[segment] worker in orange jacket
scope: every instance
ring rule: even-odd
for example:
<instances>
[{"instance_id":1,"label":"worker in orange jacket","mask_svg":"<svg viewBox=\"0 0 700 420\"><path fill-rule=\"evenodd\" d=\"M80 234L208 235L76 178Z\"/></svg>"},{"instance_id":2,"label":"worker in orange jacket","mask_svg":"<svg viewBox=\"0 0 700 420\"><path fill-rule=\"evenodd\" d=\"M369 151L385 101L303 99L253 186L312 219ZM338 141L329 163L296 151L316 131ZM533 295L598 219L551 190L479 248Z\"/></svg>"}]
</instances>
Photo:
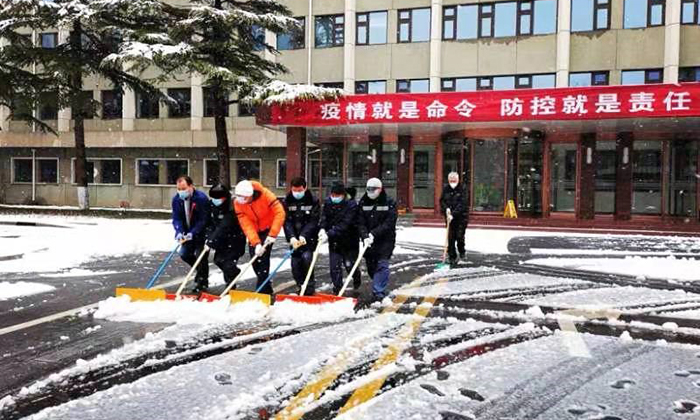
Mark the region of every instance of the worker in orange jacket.
<instances>
[{"instance_id":1,"label":"worker in orange jacket","mask_svg":"<svg viewBox=\"0 0 700 420\"><path fill-rule=\"evenodd\" d=\"M235 195L234 210L239 221L241 227L248 240L250 255L258 257L253 267L257 277L257 288L265 281L269 273L270 267L270 257L273 245L283 226L286 216L284 208L282 204L273 193L258 182L245 180L238 183L235 188ZM272 295L273 291L272 285L269 281L260 292Z\"/></svg>"}]
</instances>

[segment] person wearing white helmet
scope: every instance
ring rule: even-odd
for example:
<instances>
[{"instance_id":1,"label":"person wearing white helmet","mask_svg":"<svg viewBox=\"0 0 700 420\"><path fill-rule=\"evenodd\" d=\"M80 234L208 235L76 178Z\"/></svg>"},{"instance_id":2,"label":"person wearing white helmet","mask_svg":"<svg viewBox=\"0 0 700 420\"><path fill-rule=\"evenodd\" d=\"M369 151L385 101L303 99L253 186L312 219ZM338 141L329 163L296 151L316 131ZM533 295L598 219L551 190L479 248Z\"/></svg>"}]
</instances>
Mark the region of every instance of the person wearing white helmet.
<instances>
[{"instance_id":1,"label":"person wearing white helmet","mask_svg":"<svg viewBox=\"0 0 700 420\"><path fill-rule=\"evenodd\" d=\"M368 272L373 282L372 287L373 299L378 301L383 299L387 294L387 290L389 279L389 261L394 251L396 237L397 210L395 201L387 195L383 188L382 182L377 178L372 178L367 181L365 195L360 199L359 206L358 227L364 246L367 250L364 255Z\"/></svg>"},{"instance_id":2,"label":"person wearing white helmet","mask_svg":"<svg viewBox=\"0 0 700 420\"><path fill-rule=\"evenodd\" d=\"M238 183L235 188L235 194L234 209L241 227L248 241L251 256L255 255L259 257L253 265L258 281L257 288L265 281L269 273L270 265L270 258L272 247L284 224L286 214L282 204L271 191L258 182L245 180ZM272 295L273 289L270 281L260 292Z\"/></svg>"}]
</instances>

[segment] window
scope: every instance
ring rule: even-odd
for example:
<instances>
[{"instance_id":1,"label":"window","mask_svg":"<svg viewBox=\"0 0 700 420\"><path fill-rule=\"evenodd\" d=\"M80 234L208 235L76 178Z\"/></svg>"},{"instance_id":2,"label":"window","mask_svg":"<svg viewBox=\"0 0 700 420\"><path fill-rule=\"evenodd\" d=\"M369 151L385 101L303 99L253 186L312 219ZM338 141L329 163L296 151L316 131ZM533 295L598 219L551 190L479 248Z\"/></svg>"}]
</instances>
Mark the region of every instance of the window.
<instances>
[{"instance_id":1,"label":"window","mask_svg":"<svg viewBox=\"0 0 700 420\"><path fill-rule=\"evenodd\" d=\"M137 178L136 183L139 185L170 185L174 184L179 176L189 174L189 161L182 159L136 159L137 171ZM160 170L164 167L164 171Z\"/></svg>"},{"instance_id":2,"label":"window","mask_svg":"<svg viewBox=\"0 0 700 420\"><path fill-rule=\"evenodd\" d=\"M698 23L698 0L682 0L681 11L681 24L694 24Z\"/></svg>"},{"instance_id":3,"label":"window","mask_svg":"<svg viewBox=\"0 0 700 420\"><path fill-rule=\"evenodd\" d=\"M386 93L386 81L362 81L356 82L355 91L356 94L382 94Z\"/></svg>"},{"instance_id":4,"label":"window","mask_svg":"<svg viewBox=\"0 0 700 420\"><path fill-rule=\"evenodd\" d=\"M88 184L121 185L122 183L122 160L118 158L95 158L87 160L87 166ZM76 184L75 165L75 159L72 159L72 183Z\"/></svg>"},{"instance_id":5,"label":"window","mask_svg":"<svg viewBox=\"0 0 700 420\"><path fill-rule=\"evenodd\" d=\"M344 46L344 15L330 15L326 16L317 16L315 19L315 48L321 48Z\"/></svg>"},{"instance_id":6,"label":"window","mask_svg":"<svg viewBox=\"0 0 700 420\"><path fill-rule=\"evenodd\" d=\"M203 116L206 117L214 117L215 104L214 99L214 93L212 88L208 87L203 87L203 94L204 103ZM227 104L224 109L224 116L227 117L229 116L229 107Z\"/></svg>"},{"instance_id":7,"label":"window","mask_svg":"<svg viewBox=\"0 0 700 420\"><path fill-rule=\"evenodd\" d=\"M412 80L397 80L397 84L396 89L397 93L426 93L430 91L429 84L429 79L414 79Z\"/></svg>"},{"instance_id":8,"label":"window","mask_svg":"<svg viewBox=\"0 0 700 420\"><path fill-rule=\"evenodd\" d=\"M59 184L59 179L58 158L36 158L36 182L42 184ZM32 158L28 157L21 157L19 158L11 158L12 162L12 183L32 183Z\"/></svg>"},{"instance_id":9,"label":"window","mask_svg":"<svg viewBox=\"0 0 700 420\"><path fill-rule=\"evenodd\" d=\"M378 11L380 12L359 13L356 15L357 29L356 45L385 44L387 41L387 26L388 12L384 11Z\"/></svg>"},{"instance_id":10,"label":"window","mask_svg":"<svg viewBox=\"0 0 700 420\"><path fill-rule=\"evenodd\" d=\"M239 102L238 105L238 116L241 117L248 117L255 116L256 112L256 107L249 103L245 102Z\"/></svg>"},{"instance_id":11,"label":"window","mask_svg":"<svg viewBox=\"0 0 700 420\"><path fill-rule=\"evenodd\" d=\"M473 207L474 211L485 212L496 212L503 211L504 206L505 186L505 142L501 140L477 140L474 142L473 161Z\"/></svg>"},{"instance_id":12,"label":"window","mask_svg":"<svg viewBox=\"0 0 700 420\"><path fill-rule=\"evenodd\" d=\"M398 42L401 43L420 42L429 41L430 37L430 8L421 8L419 9L407 9L398 11Z\"/></svg>"},{"instance_id":13,"label":"window","mask_svg":"<svg viewBox=\"0 0 700 420\"><path fill-rule=\"evenodd\" d=\"M41 33L40 36L41 47L45 49L53 49L57 47L58 43L58 33Z\"/></svg>"},{"instance_id":14,"label":"window","mask_svg":"<svg viewBox=\"0 0 700 420\"><path fill-rule=\"evenodd\" d=\"M556 32L557 24L557 0L538 0L534 2L534 29L532 33L536 35L545 34L551 34ZM521 32L520 34L523 35L529 34Z\"/></svg>"},{"instance_id":15,"label":"window","mask_svg":"<svg viewBox=\"0 0 700 420\"><path fill-rule=\"evenodd\" d=\"M651 140L653 141L634 141L633 146L633 187L632 214L661 214L662 154L662 141Z\"/></svg>"},{"instance_id":16,"label":"window","mask_svg":"<svg viewBox=\"0 0 700 420\"><path fill-rule=\"evenodd\" d=\"M252 25L251 29L251 33L253 44L253 51L260 51L264 50L266 45L265 40L265 29L257 25Z\"/></svg>"},{"instance_id":17,"label":"window","mask_svg":"<svg viewBox=\"0 0 700 420\"><path fill-rule=\"evenodd\" d=\"M204 162L204 178L205 186L213 186L219 182L219 164L218 160L213 160L206 159Z\"/></svg>"},{"instance_id":18,"label":"window","mask_svg":"<svg viewBox=\"0 0 700 420\"><path fill-rule=\"evenodd\" d=\"M342 82L322 82L318 83L314 83L315 86L333 89L343 89L344 87L344 83Z\"/></svg>"},{"instance_id":19,"label":"window","mask_svg":"<svg viewBox=\"0 0 700 420\"><path fill-rule=\"evenodd\" d=\"M465 78L446 78L441 80L441 87L442 91L452 91L463 92L481 90L500 90L519 89L542 88L554 88L556 84L556 78L555 74L541 74L537 75L498 76L471 77Z\"/></svg>"},{"instance_id":20,"label":"window","mask_svg":"<svg viewBox=\"0 0 700 420\"><path fill-rule=\"evenodd\" d=\"M612 0L572 0L571 11L571 26L572 32L579 32L595 30L605 30L610 28L611 4Z\"/></svg>"},{"instance_id":21,"label":"window","mask_svg":"<svg viewBox=\"0 0 700 420\"><path fill-rule=\"evenodd\" d=\"M508 2L506 3L496 3L495 6L494 29L494 37L511 37L516 35L516 9L517 4L514 2Z\"/></svg>"},{"instance_id":22,"label":"window","mask_svg":"<svg viewBox=\"0 0 700 420\"><path fill-rule=\"evenodd\" d=\"M286 175L287 167L287 159L277 159L277 166L276 187L279 189L285 189L287 186L287 173Z\"/></svg>"},{"instance_id":23,"label":"window","mask_svg":"<svg viewBox=\"0 0 700 420\"><path fill-rule=\"evenodd\" d=\"M663 69L651 69L649 70L628 70L622 71L622 78L621 84L624 85L649 84L663 83Z\"/></svg>"},{"instance_id":24,"label":"window","mask_svg":"<svg viewBox=\"0 0 700 420\"><path fill-rule=\"evenodd\" d=\"M104 90L101 92L102 110L102 119L118 119L122 118L122 92L115 90Z\"/></svg>"},{"instance_id":25,"label":"window","mask_svg":"<svg viewBox=\"0 0 700 420\"><path fill-rule=\"evenodd\" d=\"M448 40L474 39L478 37L478 5L463 5L459 6L448 6L443 9L443 39Z\"/></svg>"},{"instance_id":26,"label":"window","mask_svg":"<svg viewBox=\"0 0 700 420\"><path fill-rule=\"evenodd\" d=\"M696 82L700 81L700 67L683 67L685 68L680 68L679 73L679 82Z\"/></svg>"},{"instance_id":27,"label":"window","mask_svg":"<svg viewBox=\"0 0 700 420\"><path fill-rule=\"evenodd\" d=\"M250 160L242 159L235 160L236 176L237 182L244 180L260 180L260 173L261 161L258 159L252 159Z\"/></svg>"},{"instance_id":28,"label":"window","mask_svg":"<svg viewBox=\"0 0 700 420\"><path fill-rule=\"evenodd\" d=\"M296 28L288 33L282 33L277 35L277 49L280 51L301 49L305 48L305 36L306 26L304 17L299 17L295 19L299 22L299 28Z\"/></svg>"},{"instance_id":29,"label":"window","mask_svg":"<svg viewBox=\"0 0 700 420\"><path fill-rule=\"evenodd\" d=\"M28 98L24 97L16 97L12 99L11 108L12 106L12 114L11 116L13 121L26 121L30 119L33 114L32 107Z\"/></svg>"},{"instance_id":30,"label":"window","mask_svg":"<svg viewBox=\"0 0 700 420\"><path fill-rule=\"evenodd\" d=\"M482 4L479 8L479 36L485 38L493 36L494 30L494 21L493 17L494 13L494 8L493 4Z\"/></svg>"},{"instance_id":31,"label":"window","mask_svg":"<svg viewBox=\"0 0 700 420\"><path fill-rule=\"evenodd\" d=\"M477 91L477 78L472 77L470 78L448 78L442 79L441 84L441 90L449 92L462 92Z\"/></svg>"},{"instance_id":32,"label":"window","mask_svg":"<svg viewBox=\"0 0 700 420\"><path fill-rule=\"evenodd\" d=\"M191 90L188 88L177 88L175 89L168 89L168 96L175 100L176 104L169 104L169 118L187 118L191 116Z\"/></svg>"},{"instance_id":33,"label":"window","mask_svg":"<svg viewBox=\"0 0 700 420\"><path fill-rule=\"evenodd\" d=\"M658 26L664 25L665 0L624 0L624 10L623 27L627 29L632 28L640 28Z\"/></svg>"},{"instance_id":34,"label":"window","mask_svg":"<svg viewBox=\"0 0 700 420\"><path fill-rule=\"evenodd\" d=\"M40 120L57 120L58 116L58 97L57 93L53 92L46 92L40 94L39 99L39 107L38 112Z\"/></svg>"},{"instance_id":35,"label":"window","mask_svg":"<svg viewBox=\"0 0 700 420\"><path fill-rule=\"evenodd\" d=\"M136 117L140 119L155 119L159 118L159 102L158 98L149 95L141 92L136 92Z\"/></svg>"},{"instance_id":36,"label":"window","mask_svg":"<svg viewBox=\"0 0 700 420\"><path fill-rule=\"evenodd\" d=\"M570 73L569 78L569 86L572 87L599 86L609 85L609 72L605 71L601 71L599 72L586 72Z\"/></svg>"},{"instance_id":37,"label":"window","mask_svg":"<svg viewBox=\"0 0 700 420\"><path fill-rule=\"evenodd\" d=\"M93 91L81 91L79 101L82 104L83 108L82 114L84 119L90 119L94 118L95 112L95 105L93 97ZM74 113L77 114L76 110L73 110Z\"/></svg>"},{"instance_id":38,"label":"window","mask_svg":"<svg viewBox=\"0 0 700 420\"><path fill-rule=\"evenodd\" d=\"M443 39L448 40L473 39L479 37L509 37L517 35L532 35L547 34L556 32L557 8L556 0L525 0L518 2L506 2L463 5L457 6L446 6L443 10Z\"/></svg>"},{"instance_id":39,"label":"window","mask_svg":"<svg viewBox=\"0 0 700 420\"><path fill-rule=\"evenodd\" d=\"M533 12L532 7L532 1L523 1L518 4L518 28L517 32L521 35L528 35L532 34L532 29L533 21L532 17Z\"/></svg>"}]
</instances>

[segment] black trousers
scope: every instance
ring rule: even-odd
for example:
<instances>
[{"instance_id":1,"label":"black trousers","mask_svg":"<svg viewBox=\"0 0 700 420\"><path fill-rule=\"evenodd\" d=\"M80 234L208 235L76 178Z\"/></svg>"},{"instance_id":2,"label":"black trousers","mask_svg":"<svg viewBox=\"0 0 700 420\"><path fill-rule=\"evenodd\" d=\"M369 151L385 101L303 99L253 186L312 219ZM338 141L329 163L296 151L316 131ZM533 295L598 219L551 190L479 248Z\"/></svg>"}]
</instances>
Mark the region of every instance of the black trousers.
<instances>
[{"instance_id":1,"label":"black trousers","mask_svg":"<svg viewBox=\"0 0 700 420\"><path fill-rule=\"evenodd\" d=\"M237 266L239 257L245 254L245 241L241 245L239 240L238 243L229 243L217 244L217 248L215 249L214 260L214 264L222 270L225 282L227 284L234 280L241 270Z\"/></svg>"},{"instance_id":2,"label":"black trousers","mask_svg":"<svg viewBox=\"0 0 700 420\"><path fill-rule=\"evenodd\" d=\"M330 267L330 272L335 294L337 294L343 286L344 274L343 267L348 274L358 257L359 250L355 249L346 250L342 249L334 249L329 251ZM353 283L359 286L361 279L361 271L358 265L358 268L353 275Z\"/></svg>"},{"instance_id":3,"label":"black trousers","mask_svg":"<svg viewBox=\"0 0 700 420\"><path fill-rule=\"evenodd\" d=\"M448 254L451 261L457 260L458 256L461 256L465 254L465 236L467 223L468 222L461 217L459 218L455 217L450 224L448 238Z\"/></svg>"},{"instance_id":4,"label":"black trousers","mask_svg":"<svg viewBox=\"0 0 700 420\"><path fill-rule=\"evenodd\" d=\"M197 238L197 237L184 243L180 248L179 254L184 262L191 266L194 264L204 248L205 242L204 238ZM209 266L208 261L209 253L208 251L197 268L196 273L195 282L201 286L208 287Z\"/></svg>"},{"instance_id":5,"label":"black trousers","mask_svg":"<svg viewBox=\"0 0 700 420\"><path fill-rule=\"evenodd\" d=\"M292 274L299 289L301 289L311 264L313 257L313 252L307 245L299 248L292 253L291 262ZM315 282L314 273L312 273L305 291L305 295L309 296L315 294Z\"/></svg>"},{"instance_id":6,"label":"black trousers","mask_svg":"<svg viewBox=\"0 0 700 420\"><path fill-rule=\"evenodd\" d=\"M264 254L255 261L253 268L256 274L257 278L256 291L265 282L270 271L270 259L272 248L272 246L268 246ZM273 294L272 279L259 291L262 293L271 295ZM269 233L269 230L257 233L261 241L262 246ZM255 254L255 247L250 245L249 252L251 259Z\"/></svg>"}]
</instances>

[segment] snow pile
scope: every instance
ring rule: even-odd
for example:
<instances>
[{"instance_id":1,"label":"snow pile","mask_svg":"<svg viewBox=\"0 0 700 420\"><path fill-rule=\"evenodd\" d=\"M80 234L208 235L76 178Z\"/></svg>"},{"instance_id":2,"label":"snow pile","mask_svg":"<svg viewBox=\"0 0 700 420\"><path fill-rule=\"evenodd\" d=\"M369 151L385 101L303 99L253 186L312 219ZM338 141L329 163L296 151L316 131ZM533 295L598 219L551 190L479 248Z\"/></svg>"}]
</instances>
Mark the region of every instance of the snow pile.
<instances>
[{"instance_id":1,"label":"snow pile","mask_svg":"<svg viewBox=\"0 0 700 420\"><path fill-rule=\"evenodd\" d=\"M327 88L311 85L297 84L293 85L279 80L272 80L269 84L262 86L256 86L252 94L246 100L256 105L288 104L297 101L322 100L332 100L340 98L343 93L343 89Z\"/></svg>"},{"instance_id":2,"label":"snow pile","mask_svg":"<svg viewBox=\"0 0 700 420\"><path fill-rule=\"evenodd\" d=\"M284 301L277 303L271 307L270 314L270 319L277 322L285 324L306 324L330 322L336 322L346 318L358 316L363 316L364 310L356 314L354 310L354 301L351 299L344 300L320 305L314 305L301 303L290 301Z\"/></svg>"},{"instance_id":3,"label":"snow pile","mask_svg":"<svg viewBox=\"0 0 700 420\"><path fill-rule=\"evenodd\" d=\"M680 258L672 256L662 257L649 257L629 256L624 258L545 258L528 260L526 264L540 265L614 274L637 276L648 278L671 279L685 281L700 281L700 261L690 258Z\"/></svg>"},{"instance_id":4,"label":"snow pile","mask_svg":"<svg viewBox=\"0 0 700 420\"><path fill-rule=\"evenodd\" d=\"M0 282L0 300L6 300L24 296L32 295L51 291L56 289L54 287L46 284L25 282L20 281L15 283L7 282Z\"/></svg>"}]
</instances>

